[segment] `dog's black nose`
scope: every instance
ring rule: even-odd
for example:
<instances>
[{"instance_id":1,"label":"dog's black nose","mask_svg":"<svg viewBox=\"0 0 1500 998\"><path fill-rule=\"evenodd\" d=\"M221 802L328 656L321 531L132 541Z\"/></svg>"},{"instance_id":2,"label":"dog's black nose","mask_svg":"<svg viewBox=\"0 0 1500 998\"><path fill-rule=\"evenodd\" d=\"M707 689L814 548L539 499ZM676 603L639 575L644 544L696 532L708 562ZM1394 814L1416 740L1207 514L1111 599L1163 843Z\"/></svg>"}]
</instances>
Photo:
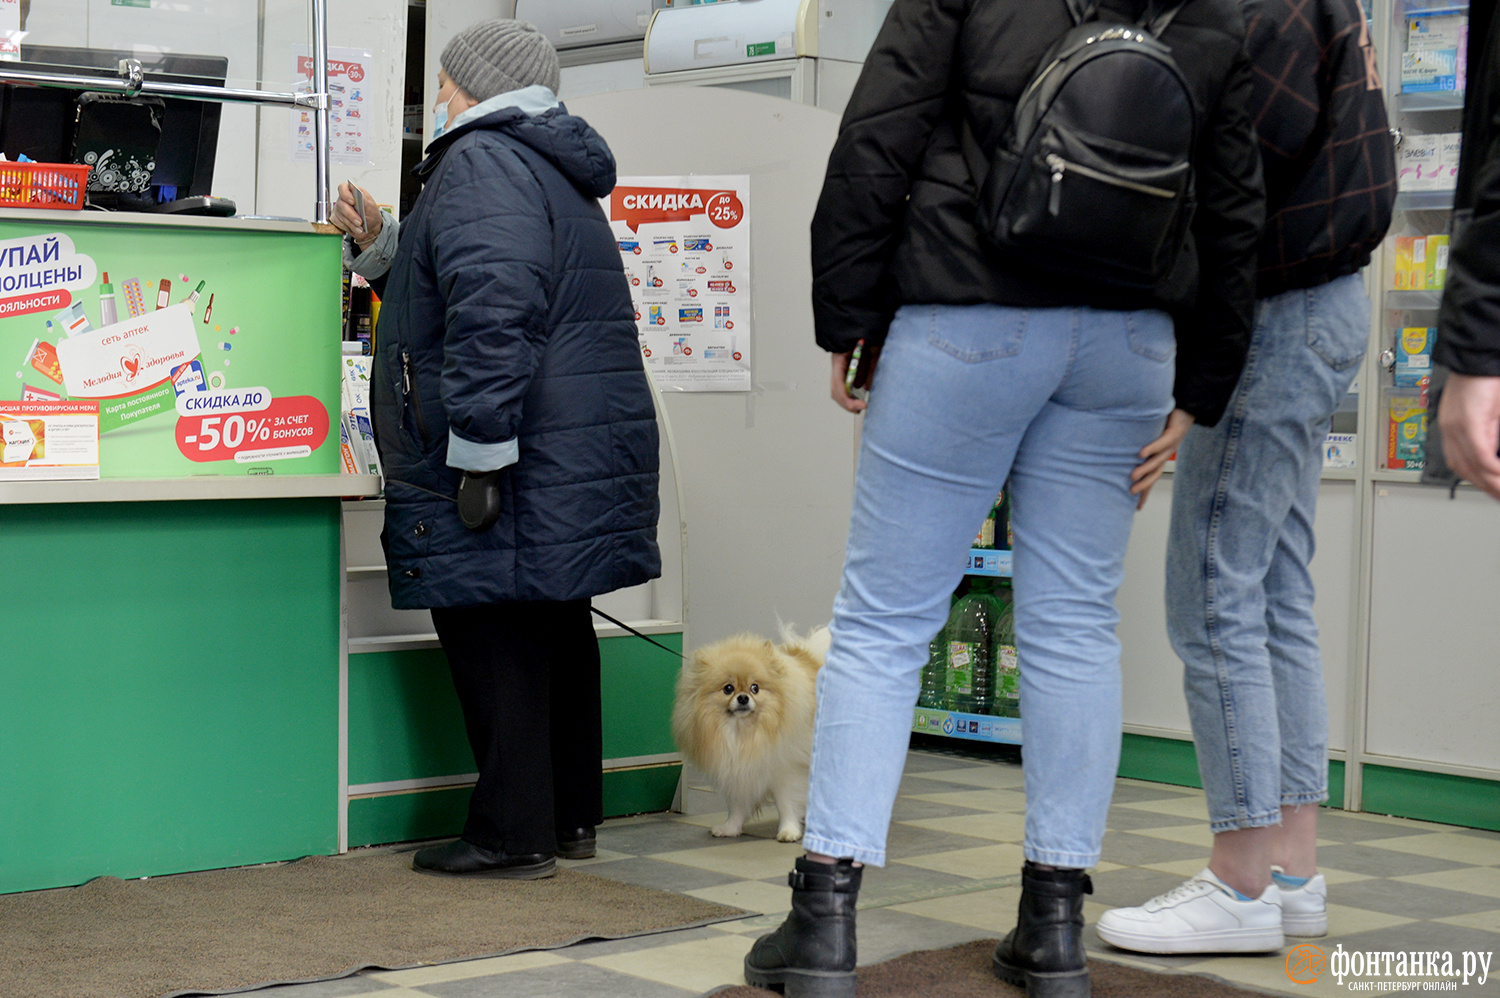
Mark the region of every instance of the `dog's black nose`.
<instances>
[{"instance_id":1,"label":"dog's black nose","mask_svg":"<svg viewBox=\"0 0 1500 998\"><path fill-rule=\"evenodd\" d=\"M738 695L737 700L738 704L742 706L748 705L750 699L747 694L742 693Z\"/></svg>"}]
</instances>

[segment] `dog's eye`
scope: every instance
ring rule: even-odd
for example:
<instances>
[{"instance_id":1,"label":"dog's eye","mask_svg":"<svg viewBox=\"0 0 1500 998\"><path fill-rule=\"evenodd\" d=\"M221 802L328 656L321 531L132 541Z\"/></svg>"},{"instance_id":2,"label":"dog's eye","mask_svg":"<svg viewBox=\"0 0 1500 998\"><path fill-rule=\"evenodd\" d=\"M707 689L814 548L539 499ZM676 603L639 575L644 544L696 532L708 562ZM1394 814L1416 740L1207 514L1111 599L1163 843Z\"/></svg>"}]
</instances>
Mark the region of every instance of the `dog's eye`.
<instances>
[{"instance_id":1,"label":"dog's eye","mask_svg":"<svg viewBox=\"0 0 1500 998\"><path fill-rule=\"evenodd\" d=\"M751 694L758 694L759 688L758 684L751 683L750 690Z\"/></svg>"},{"instance_id":2,"label":"dog's eye","mask_svg":"<svg viewBox=\"0 0 1500 998\"><path fill-rule=\"evenodd\" d=\"M735 688L733 684L726 684L723 688L723 693L726 695L731 695L735 692Z\"/></svg>"}]
</instances>

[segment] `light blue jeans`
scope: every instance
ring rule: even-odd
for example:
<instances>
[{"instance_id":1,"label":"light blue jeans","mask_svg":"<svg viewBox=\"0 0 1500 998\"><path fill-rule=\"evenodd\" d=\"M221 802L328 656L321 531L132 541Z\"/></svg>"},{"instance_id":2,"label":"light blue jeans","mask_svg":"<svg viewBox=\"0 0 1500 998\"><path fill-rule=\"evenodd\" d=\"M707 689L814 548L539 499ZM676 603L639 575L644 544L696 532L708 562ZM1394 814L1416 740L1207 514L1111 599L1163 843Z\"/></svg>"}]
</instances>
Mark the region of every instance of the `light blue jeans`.
<instances>
[{"instance_id":1,"label":"light blue jeans","mask_svg":"<svg viewBox=\"0 0 1500 998\"><path fill-rule=\"evenodd\" d=\"M1136 504L1128 485L1141 448L1158 436L1172 407L1175 343L1172 322L1162 311L1115 312L1076 308L1029 309L976 305L903 307L895 317L876 371L863 432L843 581L834 606L832 647L818 679L818 703L804 848L883 866L891 810L900 783L928 643L943 624L973 537L1007 476L1011 481L1017 635L1027 803L1025 856L1037 862L1080 868L1097 863L1120 750L1121 704L1115 597Z\"/></svg>"},{"instance_id":2,"label":"light blue jeans","mask_svg":"<svg viewBox=\"0 0 1500 998\"><path fill-rule=\"evenodd\" d=\"M1169 637L1185 665L1185 690L1213 833L1278 824L1281 808L1327 800L1327 711L1309 566L1314 550L1314 518L1325 439L1333 412L1351 386L1369 339L1369 304L1360 275L1351 275L1312 289L1289 292L1260 302L1246 366L1225 416L1215 428L1193 427L1179 449L1174 478L1166 596Z\"/></svg>"}]
</instances>

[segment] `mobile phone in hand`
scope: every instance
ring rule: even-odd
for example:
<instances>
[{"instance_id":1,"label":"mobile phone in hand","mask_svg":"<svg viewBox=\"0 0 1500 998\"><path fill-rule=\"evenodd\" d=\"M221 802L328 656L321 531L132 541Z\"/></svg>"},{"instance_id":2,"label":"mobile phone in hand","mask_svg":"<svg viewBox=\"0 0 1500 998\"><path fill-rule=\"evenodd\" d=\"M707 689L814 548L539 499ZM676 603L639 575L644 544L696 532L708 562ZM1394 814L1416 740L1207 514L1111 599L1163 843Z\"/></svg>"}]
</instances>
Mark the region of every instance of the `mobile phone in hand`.
<instances>
[{"instance_id":1,"label":"mobile phone in hand","mask_svg":"<svg viewBox=\"0 0 1500 998\"><path fill-rule=\"evenodd\" d=\"M862 338L857 343L851 355L845 378L845 389L851 397L864 401L869 400L869 387L879 350L879 344L868 345Z\"/></svg>"}]
</instances>

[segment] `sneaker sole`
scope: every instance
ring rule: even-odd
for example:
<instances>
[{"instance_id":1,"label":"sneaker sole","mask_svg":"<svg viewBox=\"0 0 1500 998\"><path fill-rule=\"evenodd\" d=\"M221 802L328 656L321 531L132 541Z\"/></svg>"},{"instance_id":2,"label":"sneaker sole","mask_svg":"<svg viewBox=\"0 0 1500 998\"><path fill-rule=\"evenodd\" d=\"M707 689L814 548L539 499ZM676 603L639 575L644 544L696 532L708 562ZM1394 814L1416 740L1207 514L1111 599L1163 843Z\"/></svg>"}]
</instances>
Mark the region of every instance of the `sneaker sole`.
<instances>
[{"instance_id":1,"label":"sneaker sole","mask_svg":"<svg viewBox=\"0 0 1500 998\"><path fill-rule=\"evenodd\" d=\"M1316 913L1300 914L1288 914L1283 910L1282 923L1283 933L1288 936L1301 937L1314 937L1326 935L1328 930L1328 921L1326 911Z\"/></svg>"},{"instance_id":2,"label":"sneaker sole","mask_svg":"<svg viewBox=\"0 0 1500 998\"><path fill-rule=\"evenodd\" d=\"M1009 964L996 953L992 958L992 969L997 978L1005 982L1024 989L1028 998L1090 998L1091 986L1088 969L1057 973L1043 973L1028 971Z\"/></svg>"},{"instance_id":3,"label":"sneaker sole","mask_svg":"<svg viewBox=\"0 0 1500 998\"><path fill-rule=\"evenodd\" d=\"M426 875L453 878L525 880L545 879L556 875L556 866L555 859L550 858L543 863L521 866L507 867L469 872L452 872L418 866L414 862L412 867L414 871Z\"/></svg>"},{"instance_id":4,"label":"sneaker sole","mask_svg":"<svg viewBox=\"0 0 1500 998\"><path fill-rule=\"evenodd\" d=\"M854 998L856 991L856 976L854 972L802 970L787 968L776 970L762 970L751 966L747 960L744 966L744 976L748 984L781 992L788 998Z\"/></svg>"},{"instance_id":5,"label":"sneaker sole","mask_svg":"<svg viewBox=\"0 0 1500 998\"><path fill-rule=\"evenodd\" d=\"M1156 954L1266 952L1280 949L1285 945L1282 928L1239 930L1225 930L1173 937L1166 937L1116 930L1100 924L1097 928L1100 938L1116 947L1137 952Z\"/></svg>"}]
</instances>

